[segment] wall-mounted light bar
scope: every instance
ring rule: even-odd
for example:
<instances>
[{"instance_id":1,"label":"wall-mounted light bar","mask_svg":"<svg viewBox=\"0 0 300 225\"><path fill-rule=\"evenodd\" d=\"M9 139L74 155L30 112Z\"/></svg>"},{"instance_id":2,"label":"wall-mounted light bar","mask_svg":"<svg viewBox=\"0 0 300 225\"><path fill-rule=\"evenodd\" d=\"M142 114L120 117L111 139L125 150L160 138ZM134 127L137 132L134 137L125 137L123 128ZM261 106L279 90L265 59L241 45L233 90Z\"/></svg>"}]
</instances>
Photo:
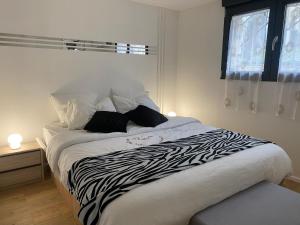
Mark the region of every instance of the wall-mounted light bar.
<instances>
[{"instance_id":1,"label":"wall-mounted light bar","mask_svg":"<svg viewBox=\"0 0 300 225\"><path fill-rule=\"evenodd\" d=\"M133 44L110 42L92 41L88 40L72 39L59 38L38 36L32 36L30 35L18 34L0 33L0 46L24 47L33 48L58 49L62 50L81 51L107 52L114 53L122 54L145 55L156 55L156 47L152 46L137 44Z\"/></svg>"}]
</instances>

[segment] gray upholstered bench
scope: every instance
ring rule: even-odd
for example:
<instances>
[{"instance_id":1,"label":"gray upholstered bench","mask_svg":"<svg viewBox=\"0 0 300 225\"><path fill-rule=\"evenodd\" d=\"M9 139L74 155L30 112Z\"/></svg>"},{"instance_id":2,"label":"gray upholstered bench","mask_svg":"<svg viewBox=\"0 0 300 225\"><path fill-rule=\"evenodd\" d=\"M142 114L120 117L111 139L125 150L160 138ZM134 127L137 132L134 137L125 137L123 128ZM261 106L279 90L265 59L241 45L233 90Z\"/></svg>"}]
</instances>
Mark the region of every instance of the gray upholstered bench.
<instances>
[{"instance_id":1,"label":"gray upholstered bench","mask_svg":"<svg viewBox=\"0 0 300 225\"><path fill-rule=\"evenodd\" d=\"M227 199L220 203L196 214L190 221L189 225L300 225L300 194L268 182L263 182L256 185Z\"/></svg>"}]
</instances>

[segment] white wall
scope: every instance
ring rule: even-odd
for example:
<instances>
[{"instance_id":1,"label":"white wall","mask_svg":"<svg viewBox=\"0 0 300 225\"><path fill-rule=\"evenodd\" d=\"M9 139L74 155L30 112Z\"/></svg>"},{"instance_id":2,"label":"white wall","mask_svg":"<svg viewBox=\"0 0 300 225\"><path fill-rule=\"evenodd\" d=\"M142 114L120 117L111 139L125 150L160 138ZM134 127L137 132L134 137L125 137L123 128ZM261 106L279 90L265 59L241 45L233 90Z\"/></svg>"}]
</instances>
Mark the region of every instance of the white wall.
<instances>
[{"instance_id":1,"label":"white wall","mask_svg":"<svg viewBox=\"0 0 300 225\"><path fill-rule=\"evenodd\" d=\"M166 113L176 110L176 88L177 82L176 78L177 74L177 54L178 32L178 25L179 13L174 11L167 10L166 12L165 31L166 35L165 36L165 47L164 45L165 52L163 74L161 81L161 85L163 86L162 98L163 102L163 112Z\"/></svg>"},{"instance_id":2,"label":"white wall","mask_svg":"<svg viewBox=\"0 0 300 225\"><path fill-rule=\"evenodd\" d=\"M274 141L285 149L293 160L294 168L294 174L300 177L300 122L291 121L275 117L272 108L274 84L269 82L263 83L262 90L260 94L260 112L254 115L244 111L233 111L225 109L223 104L224 94L224 81L220 79L223 30L224 10L221 6L221 1L219 0L212 3L209 3L197 8L181 12L179 19L178 56L177 98L177 112L182 115L187 115L196 117L207 124L234 130Z\"/></svg>"},{"instance_id":3,"label":"white wall","mask_svg":"<svg viewBox=\"0 0 300 225\"><path fill-rule=\"evenodd\" d=\"M41 128L47 123L57 119L48 99L49 94L64 85L76 79L84 78L88 80L90 77L97 76L115 75L128 76L143 83L152 96L156 98L157 88L157 56L142 56L122 55L110 53L86 52L77 52L60 50L38 49L10 47L0 47L0 141L0 145L5 145L8 134L15 132L21 133L27 142L37 136L41 136ZM2 0L0 10L0 32L56 37L74 38L90 40L109 41L152 45L157 46L159 8L139 4L124 0L91 0L87 1L77 0L53 0L49 1L33 0ZM171 62L176 61L176 55L172 51L166 54L167 60ZM168 10L169 20L176 19L178 15ZM177 27L172 26L168 30L177 34ZM171 42L175 45L171 48L176 50L176 42L172 38ZM176 64L173 64L172 70L176 70Z\"/></svg>"},{"instance_id":4,"label":"white wall","mask_svg":"<svg viewBox=\"0 0 300 225\"><path fill-rule=\"evenodd\" d=\"M177 114L196 117L205 123L250 134L272 140L286 149L294 162L295 174L300 176L300 141L299 137L300 126L299 122L276 118L272 110L273 83L264 83L262 88L260 106L260 112L255 115L241 111L237 112L224 109L223 105L224 87L224 81L220 80L220 70L224 12L220 0L197 8L178 13L171 11L166 11L166 32L164 74L160 83L157 79L157 57L127 56L108 53L82 52L75 53L66 51L7 47L0 47L0 145L6 144L6 137L13 132L20 132L28 141L41 134L41 129L43 125L57 118L48 100L49 94L65 84L80 78L89 78L96 75L103 76L113 74L131 77L142 82L155 99L159 83L164 84L163 92L164 112L177 110ZM28 34L47 36L86 39L104 41L115 41L157 45L157 32L159 8L133 3L126 0L91 0L87 1L73 0L53 0L49 1L33 0L2 0L0 10L0 32ZM178 61L178 72L176 66Z\"/></svg>"}]
</instances>

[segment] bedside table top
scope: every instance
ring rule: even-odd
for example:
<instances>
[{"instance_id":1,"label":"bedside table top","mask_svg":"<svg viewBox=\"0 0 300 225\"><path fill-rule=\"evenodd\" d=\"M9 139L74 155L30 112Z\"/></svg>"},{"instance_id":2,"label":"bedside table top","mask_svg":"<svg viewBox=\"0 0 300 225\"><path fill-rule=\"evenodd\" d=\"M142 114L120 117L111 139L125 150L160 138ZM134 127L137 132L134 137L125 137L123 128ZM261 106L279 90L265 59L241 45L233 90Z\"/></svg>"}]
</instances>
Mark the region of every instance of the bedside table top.
<instances>
[{"instance_id":1,"label":"bedside table top","mask_svg":"<svg viewBox=\"0 0 300 225\"><path fill-rule=\"evenodd\" d=\"M22 144L20 149L13 150L8 146L0 147L0 157L12 155L19 154L27 152L35 151L40 149L40 145L35 141L31 142Z\"/></svg>"}]
</instances>

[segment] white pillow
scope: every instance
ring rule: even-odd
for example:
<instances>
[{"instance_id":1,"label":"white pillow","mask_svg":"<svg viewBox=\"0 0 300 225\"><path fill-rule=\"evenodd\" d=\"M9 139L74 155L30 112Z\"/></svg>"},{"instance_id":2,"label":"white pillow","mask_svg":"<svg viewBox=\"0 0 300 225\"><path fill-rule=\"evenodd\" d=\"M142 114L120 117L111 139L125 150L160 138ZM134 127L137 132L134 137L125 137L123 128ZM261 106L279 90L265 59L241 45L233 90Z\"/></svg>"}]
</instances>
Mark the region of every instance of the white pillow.
<instances>
[{"instance_id":1,"label":"white pillow","mask_svg":"<svg viewBox=\"0 0 300 225\"><path fill-rule=\"evenodd\" d=\"M67 104L69 104L71 100L78 100L86 105L87 108L94 109L97 101L98 95L93 93L87 93L79 94L81 93L71 94L59 94L55 93L51 95L50 99L53 106L58 116L61 123L66 124L68 119L67 112L67 110L69 110L69 116L70 114L70 109L68 109L69 105Z\"/></svg>"},{"instance_id":2,"label":"white pillow","mask_svg":"<svg viewBox=\"0 0 300 225\"><path fill-rule=\"evenodd\" d=\"M111 99L107 97L103 99L97 104L95 106L89 105L81 100L76 99L72 99L72 100L68 102L67 111L66 115L68 128L71 130L79 129L83 129L84 127L89 121L92 117L96 111L103 111L116 112L116 110Z\"/></svg>"},{"instance_id":3,"label":"white pillow","mask_svg":"<svg viewBox=\"0 0 300 225\"><path fill-rule=\"evenodd\" d=\"M117 111L124 114L125 113L134 109L139 105L133 100L125 97L114 95L112 97L116 107Z\"/></svg>"},{"instance_id":4,"label":"white pillow","mask_svg":"<svg viewBox=\"0 0 300 225\"><path fill-rule=\"evenodd\" d=\"M146 93L142 95L135 98L136 101L138 105L143 105L154 110L158 112L160 112L160 109Z\"/></svg>"},{"instance_id":5,"label":"white pillow","mask_svg":"<svg viewBox=\"0 0 300 225\"><path fill-rule=\"evenodd\" d=\"M115 112L116 112L116 109L111 99L112 98L106 97L100 101L96 106L96 110L99 111Z\"/></svg>"},{"instance_id":6,"label":"white pillow","mask_svg":"<svg viewBox=\"0 0 300 225\"><path fill-rule=\"evenodd\" d=\"M79 129L83 129L84 127L89 121L96 111L96 106L92 107L91 107L84 102L80 101L82 100L73 99L68 102L67 112L66 115L68 128L71 130Z\"/></svg>"},{"instance_id":7,"label":"white pillow","mask_svg":"<svg viewBox=\"0 0 300 225\"><path fill-rule=\"evenodd\" d=\"M160 108L148 97L146 93L142 93L144 94L138 96L134 98L133 99L121 96L115 95L113 95L113 101L115 104L117 111L121 113L125 113L134 109L139 105L143 105L154 110L159 112L160 110Z\"/></svg>"},{"instance_id":8,"label":"white pillow","mask_svg":"<svg viewBox=\"0 0 300 225\"><path fill-rule=\"evenodd\" d=\"M50 96L50 100L56 112L59 119L59 122L63 124L64 124L66 120L65 117L65 113L66 115L68 105L65 102L65 104L60 101L56 96L55 98L52 94L52 96Z\"/></svg>"}]
</instances>

